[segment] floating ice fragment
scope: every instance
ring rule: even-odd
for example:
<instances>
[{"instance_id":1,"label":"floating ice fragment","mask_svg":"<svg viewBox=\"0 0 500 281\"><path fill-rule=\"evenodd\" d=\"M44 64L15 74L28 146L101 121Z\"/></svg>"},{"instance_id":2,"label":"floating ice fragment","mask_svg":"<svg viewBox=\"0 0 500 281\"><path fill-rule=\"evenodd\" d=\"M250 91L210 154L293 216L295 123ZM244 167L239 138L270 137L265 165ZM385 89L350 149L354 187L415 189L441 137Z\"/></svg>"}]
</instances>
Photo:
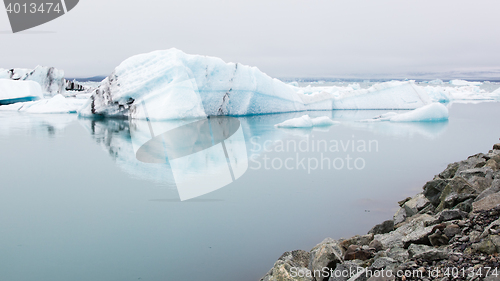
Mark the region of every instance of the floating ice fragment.
<instances>
[{"instance_id":1,"label":"floating ice fragment","mask_svg":"<svg viewBox=\"0 0 500 281\"><path fill-rule=\"evenodd\" d=\"M330 126L334 124L338 124L340 122L336 122L325 116L323 117L314 118L310 118L309 115L303 115L302 117L290 119L283 122L275 125L275 127L286 128L306 128L317 127Z\"/></svg>"}]
</instances>

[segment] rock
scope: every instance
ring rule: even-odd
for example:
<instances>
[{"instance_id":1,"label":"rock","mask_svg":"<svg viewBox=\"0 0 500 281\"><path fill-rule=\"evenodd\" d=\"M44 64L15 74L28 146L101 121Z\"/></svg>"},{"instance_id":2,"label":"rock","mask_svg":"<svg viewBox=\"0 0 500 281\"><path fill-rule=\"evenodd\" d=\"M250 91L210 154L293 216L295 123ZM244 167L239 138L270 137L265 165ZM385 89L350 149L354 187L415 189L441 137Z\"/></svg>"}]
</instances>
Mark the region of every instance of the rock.
<instances>
[{"instance_id":1,"label":"rock","mask_svg":"<svg viewBox=\"0 0 500 281\"><path fill-rule=\"evenodd\" d=\"M262 281L280 281L284 280L309 281L313 281L311 271L307 268L310 258L310 253L300 250L295 250L297 251L286 252L282 255L274 265L274 266L265 276L260 279Z\"/></svg>"},{"instance_id":2,"label":"rock","mask_svg":"<svg viewBox=\"0 0 500 281\"><path fill-rule=\"evenodd\" d=\"M387 253L387 257L389 257L395 260L400 263L402 263L406 261L409 257L409 255L408 250L402 248L394 247L395 248L391 248Z\"/></svg>"},{"instance_id":3,"label":"rock","mask_svg":"<svg viewBox=\"0 0 500 281\"><path fill-rule=\"evenodd\" d=\"M347 260L358 260L365 261L369 259L373 256L373 253L367 250L359 249L359 248L354 251L350 251L346 252L344 259Z\"/></svg>"},{"instance_id":4,"label":"rock","mask_svg":"<svg viewBox=\"0 0 500 281\"><path fill-rule=\"evenodd\" d=\"M439 198L441 194L444 189L448 184L451 181L447 179L435 179L437 180L433 180L426 183L423 188L424 190L423 194L434 206L438 206L440 202Z\"/></svg>"},{"instance_id":5,"label":"rock","mask_svg":"<svg viewBox=\"0 0 500 281\"><path fill-rule=\"evenodd\" d=\"M450 179L454 177L456 172L457 171L459 167L459 163L450 163L445 170L438 175L441 179Z\"/></svg>"},{"instance_id":6,"label":"rock","mask_svg":"<svg viewBox=\"0 0 500 281\"><path fill-rule=\"evenodd\" d=\"M389 233L376 235L374 239L379 240L383 244L384 248L388 248L397 247L404 248L404 243L414 239L421 239L420 235L424 232L431 231L433 228L423 230L429 222L437 220L435 218L429 215L419 215L412 218L406 223L402 224L399 228Z\"/></svg>"},{"instance_id":7,"label":"rock","mask_svg":"<svg viewBox=\"0 0 500 281\"><path fill-rule=\"evenodd\" d=\"M309 267L313 272L316 270L322 271L325 267L328 268L334 269L338 263L340 263L343 261L341 249L336 240L329 238L327 238L311 250L311 258L309 263Z\"/></svg>"},{"instance_id":8,"label":"rock","mask_svg":"<svg viewBox=\"0 0 500 281\"><path fill-rule=\"evenodd\" d=\"M490 275L487 277L485 277L484 281L497 281L499 280L499 276L495 274L494 276L491 272Z\"/></svg>"},{"instance_id":9,"label":"rock","mask_svg":"<svg viewBox=\"0 0 500 281\"><path fill-rule=\"evenodd\" d=\"M441 194L439 198L439 204L436 210L438 212L444 210L442 209L451 208L464 201L470 198L476 198L476 191L464 178L456 176L456 177L452 179L444 189Z\"/></svg>"},{"instance_id":10,"label":"rock","mask_svg":"<svg viewBox=\"0 0 500 281\"><path fill-rule=\"evenodd\" d=\"M474 201L478 201L492 194L496 193L500 191L500 179L494 179L490 187L483 191Z\"/></svg>"},{"instance_id":11,"label":"rock","mask_svg":"<svg viewBox=\"0 0 500 281\"><path fill-rule=\"evenodd\" d=\"M413 244L409 246L408 251L411 258L428 260L432 261L439 260L448 259L449 254L447 251L428 246L424 245L417 245Z\"/></svg>"},{"instance_id":12,"label":"rock","mask_svg":"<svg viewBox=\"0 0 500 281\"><path fill-rule=\"evenodd\" d=\"M410 217L416 214L425 207L430 204L430 201L423 195L425 194L418 194L418 195L404 203L403 206L406 212L406 217Z\"/></svg>"},{"instance_id":13,"label":"rock","mask_svg":"<svg viewBox=\"0 0 500 281\"><path fill-rule=\"evenodd\" d=\"M394 216L393 218L394 224L395 225L399 224L400 223L405 221L407 217L406 209L404 208L400 208Z\"/></svg>"},{"instance_id":14,"label":"rock","mask_svg":"<svg viewBox=\"0 0 500 281\"><path fill-rule=\"evenodd\" d=\"M482 234L481 232L474 230L469 233L470 241L474 243L479 241Z\"/></svg>"},{"instance_id":15,"label":"rock","mask_svg":"<svg viewBox=\"0 0 500 281\"><path fill-rule=\"evenodd\" d=\"M498 170L500 166L498 162L493 159L491 159L487 161L484 167L488 167L492 169L493 170Z\"/></svg>"},{"instance_id":16,"label":"rock","mask_svg":"<svg viewBox=\"0 0 500 281\"><path fill-rule=\"evenodd\" d=\"M434 215L435 213L435 211L436 207L432 204L430 204L428 205L420 211L419 210L419 214L425 214Z\"/></svg>"},{"instance_id":17,"label":"rock","mask_svg":"<svg viewBox=\"0 0 500 281\"><path fill-rule=\"evenodd\" d=\"M461 177L465 179L478 193L482 192L486 189L491 186L493 180L493 176L494 172L492 168L484 166L483 167L466 170L457 173L456 177Z\"/></svg>"},{"instance_id":18,"label":"rock","mask_svg":"<svg viewBox=\"0 0 500 281\"><path fill-rule=\"evenodd\" d=\"M461 219L466 218L468 214L459 210L455 209L451 210L444 210L442 211L438 214L436 216L439 222L443 222L453 220Z\"/></svg>"},{"instance_id":19,"label":"rock","mask_svg":"<svg viewBox=\"0 0 500 281\"><path fill-rule=\"evenodd\" d=\"M472 204L474 200L473 198L470 198L456 205L453 209L459 210L466 213L470 213L472 210L473 209Z\"/></svg>"},{"instance_id":20,"label":"rock","mask_svg":"<svg viewBox=\"0 0 500 281\"><path fill-rule=\"evenodd\" d=\"M459 226L454 224L450 224L452 225L448 225L443 231L446 236L450 238L454 237L455 235L461 233L461 230Z\"/></svg>"},{"instance_id":21,"label":"rock","mask_svg":"<svg viewBox=\"0 0 500 281\"><path fill-rule=\"evenodd\" d=\"M495 230L500 228L500 218L499 218L488 225L484 230L482 234L480 234L479 238L481 239L487 237L489 235L490 235L491 230Z\"/></svg>"},{"instance_id":22,"label":"rock","mask_svg":"<svg viewBox=\"0 0 500 281\"><path fill-rule=\"evenodd\" d=\"M360 267L356 262L350 261L345 261L344 263L340 264L339 263L335 269L334 274L334 275L329 277L328 281L346 281L353 277L357 275L358 271L363 270L364 273L364 267L362 270ZM363 277L362 275L356 277L360 280L367 280L367 278L363 279L359 279Z\"/></svg>"},{"instance_id":23,"label":"rock","mask_svg":"<svg viewBox=\"0 0 500 281\"><path fill-rule=\"evenodd\" d=\"M412 199L411 197L407 197L407 198L400 201L398 201L398 205L401 207L403 207L404 204L408 201Z\"/></svg>"},{"instance_id":24,"label":"rock","mask_svg":"<svg viewBox=\"0 0 500 281\"><path fill-rule=\"evenodd\" d=\"M500 143L496 143L498 144L494 144L493 149L494 150L500 150Z\"/></svg>"},{"instance_id":25,"label":"rock","mask_svg":"<svg viewBox=\"0 0 500 281\"><path fill-rule=\"evenodd\" d=\"M339 243L340 248L343 249L343 252L346 252L350 245L356 245L358 246L369 245L370 243L374 238L374 234L368 234L362 236L358 235L354 236Z\"/></svg>"},{"instance_id":26,"label":"rock","mask_svg":"<svg viewBox=\"0 0 500 281\"><path fill-rule=\"evenodd\" d=\"M500 203L500 193L494 193L480 200L473 203L473 211L475 212L484 210L488 210L497 207Z\"/></svg>"},{"instance_id":27,"label":"rock","mask_svg":"<svg viewBox=\"0 0 500 281\"><path fill-rule=\"evenodd\" d=\"M500 236L498 235L491 235L487 238L495 245L496 248L496 252L499 253L500 253Z\"/></svg>"},{"instance_id":28,"label":"rock","mask_svg":"<svg viewBox=\"0 0 500 281\"><path fill-rule=\"evenodd\" d=\"M376 252L383 250L383 246L381 242L377 240L374 240L370 242L369 247L375 249Z\"/></svg>"},{"instance_id":29,"label":"rock","mask_svg":"<svg viewBox=\"0 0 500 281\"><path fill-rule=\"evenodd\" d=\"M430 245L431 243L429 239L429 235L432 234L433 230L433 226L431 226L425 227L425 224L422 224L417 227L411 232L406 235L402 240L403 244L404 242L404 247L406 248L411 244L421 244Z\"/></svg>"},{"instance_id":30,"label":"rock","mask_svg":"<svg viewBox=\"0 0 500 281\"><path fill-rule=\"evenodd\" d=\"M394 220L387 220L382 223L375 226L367 233L369 234L383 234L388 233L394 230Z\"/></svg>"},{"instance_id":31,"label":"rock","mask_svg":"<svg viewBox=\"0 0 500 281\"><path fill-rule=\"evenodd\" d=\"M486 162L485 158L484 157L485 155L481 153L468 157L468 159L463 161L458 162L459 166L456 172L455 176L462 171L472 169L483 166Z\"/></svg>"},{"instance_id":32,"label":"rock","mask_svg":"<svg viewBox=\"0 0 500 281\"><path fill-rule=\"evenodd\" d=\"M428 236L429 241L432 246L438 246L447 245L449 241L449 238L445 235L442 234L441 231L437 230L436 233L433 234Z\"/></svg>"},{"instance_id":33,"label":"rock","mask_svg":"<svg viewBox=\"0 0 500 281\"><path fill-rule=\"evenodd\" d=\"M494 243L489 239L484 239L484 240L478 243L473 244L472 247L476 251L490 255L496 253L496 247Z\"/></svg>"},{"instance_id":34,"label":"rock","mask_svg":"<svg viewBox=\"0 0 500 281\"><path fill-rule=\"evenodd\" d=\"M370 268L373 269L379 270L382 269L394 269L399 263L395 260L391 258L387 257L383 257L376 259L373 263Z\"/></svg>"}]
</instances>

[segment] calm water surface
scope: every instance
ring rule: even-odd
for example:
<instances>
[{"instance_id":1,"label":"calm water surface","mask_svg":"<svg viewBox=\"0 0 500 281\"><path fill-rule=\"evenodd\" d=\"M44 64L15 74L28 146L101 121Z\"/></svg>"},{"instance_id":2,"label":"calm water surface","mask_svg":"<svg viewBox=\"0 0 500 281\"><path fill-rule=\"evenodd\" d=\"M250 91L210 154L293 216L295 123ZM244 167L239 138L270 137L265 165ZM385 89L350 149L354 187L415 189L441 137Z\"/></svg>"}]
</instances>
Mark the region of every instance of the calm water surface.
<instances>
[{"instance_id":1,"label":"calm water surface","mask_svg":"<svg viewBox=\"0 0 500 281\"><path fill-rule=\"evenodd\" d=\"M377 116L385 111L337 111L309 112L311 116L328 116L341 123L330 127L307 130L276 129L273 125L305 113L279 114L238 118L242 132L241 147L234 149L238 142L225 142L229 154L239 152L239 164L231 162L234 174L243 160L248 160L246 171L215 191L184 201L179 177L196 176L205 171L203 163L180 166L172 161L163 163L145 163L136 159L137 148L148 140L149 124L116 120L96 121L80 119L73 115L26 115L15 113L0 113L0 177L0 279L16 281L49 281L174 280L190 279L207 280L257 280L266 273L284 251L298 249L309 250L326 237L339 238L365 233L375 224L391 218L397 208L397 201L420 191L423 184L445 168L447 164L479 152L487 152L500 136L500 103L483 103L479 104L455 104L450 107L450 121L434 123L368 123L355 121ZM151 128L167 128L178 125L166 122L153 124ZM198 185L204 187L203 180Z\"/></svg>"}]
</instances>

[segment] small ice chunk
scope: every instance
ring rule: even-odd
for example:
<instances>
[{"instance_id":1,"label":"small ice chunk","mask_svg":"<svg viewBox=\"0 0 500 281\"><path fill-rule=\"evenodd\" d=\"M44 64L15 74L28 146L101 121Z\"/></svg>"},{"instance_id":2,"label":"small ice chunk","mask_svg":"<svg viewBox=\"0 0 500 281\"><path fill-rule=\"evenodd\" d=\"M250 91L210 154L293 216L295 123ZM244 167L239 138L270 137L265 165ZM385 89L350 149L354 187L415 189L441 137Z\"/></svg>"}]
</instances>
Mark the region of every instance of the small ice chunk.
<instances>
[{"instance_id":1,"label":"small ice chunk","mask_svg":"<svg viewBox=\"0 0 500 281\"><path fill-rule=\"evenodd\" d=\"M444 84L443 80L439 79L434 79L436 80L429 81L428 84L438 85L442 85Z\"/></svg>"},{"instance_id":2,"label":"small ice chunk","mask_svg":"<svg viewBox=\"0 0 500 281\"><path fill-rule=\"evenodd\" d=\"M480 82L470 82L465 80L455 79L457 80L452 80L448 82L451 84L457 86L478 86L483 84Z\"/></svg>"},{"instance_id":3,"label":"small ice chunk","mask_svg":"<svg viewBox=\"0 0 500 281\"><path fill-rule=\"evenodd\" d=\"M440 103L433 103L406 113L400 114L394 116L389 119L392 122L419 122L440 121L444 121L449 119L449 113L447 107Z\"/></svg>"},{"instance_id":4,"label":"small ice chunk","mask_svg":"<svg viewBox=\"0 0 500 281\"><path fill-rule=\"evenodd\" d=\"M275 127L286 128L306 128L317 127L330 126L334 124L338 123L325 116L323 117L314 118L310 118L309 115L303 115L302 117L290 119L283 122L275 125Z\"/></svg>"},{"instance_id":5,"label":"small ice chunk","mask_svg":"<svg viewBox=\"0 0 500 281\"><path fill-rule=\"evenodd\" d=\"M26 104L19 109L20 112L35 113L43 113L47 114L52 113L76 113L78 109L82 107L86 100L83 99L67 98L60 94L59 94L50 99L41 100L28 104Z\"/></svg>"},{"instance_id":6,"label":"small ice chunk","mask_svg":"<svg viewBox=\"0 0 500 281\"><path fill-rule=\"evenodd\" d=\"M326 116L322 116L324 117L319 117L311 119L313 124L313 127L317 127L330 126L334 124L339 123L332 120L328 117Z\"/></svg>"}]
</instances>

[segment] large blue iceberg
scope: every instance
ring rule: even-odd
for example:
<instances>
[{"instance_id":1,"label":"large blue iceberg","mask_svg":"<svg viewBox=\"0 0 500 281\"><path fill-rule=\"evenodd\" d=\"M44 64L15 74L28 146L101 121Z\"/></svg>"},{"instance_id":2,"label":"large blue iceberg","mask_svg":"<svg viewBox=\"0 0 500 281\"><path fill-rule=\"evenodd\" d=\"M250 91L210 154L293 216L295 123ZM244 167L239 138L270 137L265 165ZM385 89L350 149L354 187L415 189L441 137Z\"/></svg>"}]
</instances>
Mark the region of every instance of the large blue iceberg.
<instances>
[{"instance_id":1,"label":"large blue iceberg","mask_svg":"<svg viewBox=\"0 0 500 281\"><path fill-rule=\"evenodd\" d=\"M381 83L370 88L346 91L325 91L306 93L299 88L270 77L257 68L235 63L226 63L219 58L196 55L188 55L177 49L171 49L133 56L121 63L94 91L87 103L79 112L81 116L89 117L94 116L117 117L137 119L161 120L191 118L203 118L207 116L229 115L236 116L315 110L350 109L415 109L430 103L427 93L410 81Z\"/></svg>"}]
</instances>

